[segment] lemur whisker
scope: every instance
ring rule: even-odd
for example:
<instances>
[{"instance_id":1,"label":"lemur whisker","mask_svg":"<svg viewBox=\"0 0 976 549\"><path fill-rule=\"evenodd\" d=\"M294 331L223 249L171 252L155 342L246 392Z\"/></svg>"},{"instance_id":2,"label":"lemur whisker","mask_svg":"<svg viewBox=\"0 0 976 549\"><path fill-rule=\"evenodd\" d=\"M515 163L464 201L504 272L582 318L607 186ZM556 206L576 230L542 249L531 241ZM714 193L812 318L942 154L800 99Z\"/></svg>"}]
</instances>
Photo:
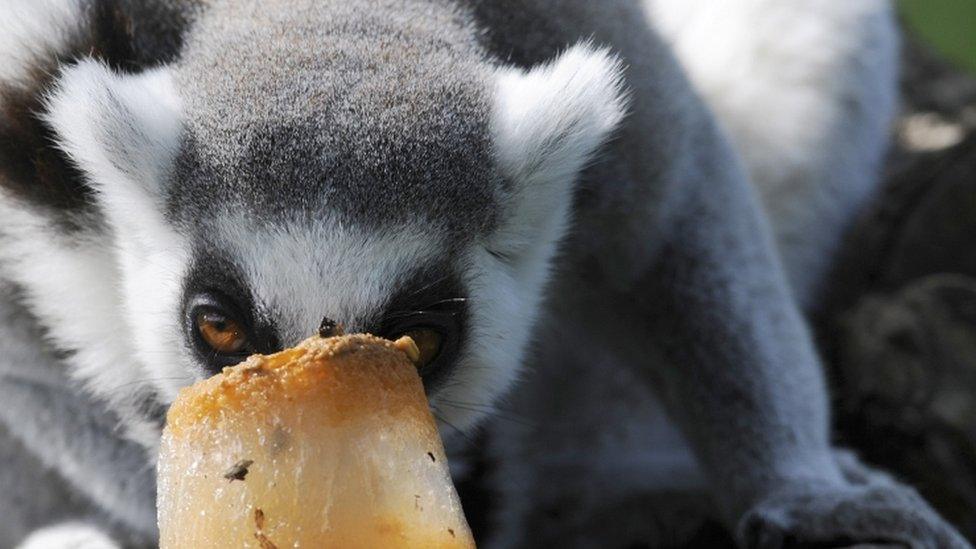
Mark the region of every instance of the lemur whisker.
<instances>
[{"instance_id":1,"label":"lemur whisker","mask_svg":"<svg viewBox=\"0 0 976 549\"><path fill-rule=\"evenodd\" d=\"M456 297L454 298L447 298L433 303L427 306L431 307L448 303L465 303L470 299L463 297Z\"/></svg>"},{"instance_id":2,"label":"lemur whisker","mask_svg":"<svg viewBox=\"0 0 976 549\"><path fill-rule=\"evenodd\" d=\"M389 313L384 317L387 319L394 319L415 314L421 314L427 312L431 309L438 306L450 303L463 303L468 301L469 298L459 297L445 299L425 305L423 308L407 310L396 310Z\"/></svg>"},{"instance_id":3,"label":"lemur whisker","mask_svg":"<svg viewBox=\"0 0 976 549\"><path fill-rule=\"evenodd\" d=\"M505 415L492 410L487 410L470 407L441 400L441 404L455 409L481 413L496 419L508 421L512 423L526 427L533 428L538 427L538 424L530 421Z\"/></svg>"},{"instance_id":4,"label":"lemur whisker","mask_svg":"<svg viewBox=\"0 0 976 549\"><path fill-rule=\"evenodd\" d=\"M450 275L444 275L439 277L415 290L407 295L407 297L411 297L421 293L442 282L448 279Z\"/></svg>"},{"instance_id":5,"label":"lemur whisker","mask_svg":"<svg viewBox=\"0 0 976 549\"><path fill-rule=\"evenodd\" d=\"M460 401L455 401L437 397L438 402L443 402L454 405L465 406L482 409L488 411L500 411L511 415L514 417L525 417L521 413L511 408L506 408L491 404L479 403L471 403Z\"/></svg>"},{"instance_id":6,"label":"lemur whisker","mask_svg":"<svg viewBox=\"0 0 976 549\"><path fill-rule=\"evenodd\" d=\"M477 441L455 425L443 417L436 405L431 405L432 414L438 422L445 424L472 445L477 445Z\"/></svg>"},{"instance_id":7,"label":"lemur whisker","mask_svg":"<svg viewBox=\"0 0 976 549\"><path fill-rule=\"evenodd\" d=\"M404 310L391 313L384 316L384 320L396 320L420 314L421 314L425 311L419 310L414 310L410 311Z\"/></svg>"}]
</instances>

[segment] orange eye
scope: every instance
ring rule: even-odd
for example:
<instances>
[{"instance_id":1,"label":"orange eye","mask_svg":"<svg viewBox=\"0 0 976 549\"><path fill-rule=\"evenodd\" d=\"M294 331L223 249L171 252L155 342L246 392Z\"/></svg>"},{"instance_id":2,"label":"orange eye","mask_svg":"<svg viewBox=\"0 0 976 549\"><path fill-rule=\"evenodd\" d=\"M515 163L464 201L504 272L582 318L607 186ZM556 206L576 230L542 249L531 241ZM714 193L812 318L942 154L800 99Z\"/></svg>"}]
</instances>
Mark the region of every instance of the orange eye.
<instances>
[{"instance_id":1,"label":"orange eye","mask_svg":"<svg viewBox=\"0 0 976 549\"><path fill-rule=\"evenodd\" d=\"M248 341L244 331L239 323L215 311L200 312L196 317L197 327L202 338L214 351L224 354L240 354L246 350Z\"/></svg>"},{"instance_id":2,"label":"orange eye","mask_svg":"<svg viewBox=\"0 0 976 549\"><path fill-rule=\"evenodd\" d=\"M402 335L411 337L418 348L420 357L416 364L419 370L428 365L435 360L440 352L442 344L442 336L438 331L426 328L419 328L404 332Z\"/></svg>"}]
</instances>

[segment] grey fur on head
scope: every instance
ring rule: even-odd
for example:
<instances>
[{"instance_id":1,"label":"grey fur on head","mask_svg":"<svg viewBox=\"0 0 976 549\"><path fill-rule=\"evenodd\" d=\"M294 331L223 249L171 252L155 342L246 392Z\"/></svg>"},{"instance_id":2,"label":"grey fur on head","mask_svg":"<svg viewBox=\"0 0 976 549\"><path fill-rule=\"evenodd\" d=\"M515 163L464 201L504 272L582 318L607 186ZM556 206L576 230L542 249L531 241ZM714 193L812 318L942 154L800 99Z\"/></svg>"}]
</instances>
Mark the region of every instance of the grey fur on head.
<instances>
[{"instance_id":1,"label":"grey fur on head","mask_svg":"<svg viewBox=\"0 0 976 549\"><path fill-rule=\"evenodd\" d=\"M184 223L196 223L214 203L241 208L264 219L293 216L340 215L344 221L373 228L419 221L463 239L487 233L496 220L503 182L493 166L488 131L493 67L477 44L472 22L456 7L396 2L332 2L216 3L187 36L183 56L172 68L184 101L185 138L172 188L166 190L169 213ZM375 13L390 14L379 21ZM310 32L322 39L309 40Z\"/></svg>"}]
</instances>

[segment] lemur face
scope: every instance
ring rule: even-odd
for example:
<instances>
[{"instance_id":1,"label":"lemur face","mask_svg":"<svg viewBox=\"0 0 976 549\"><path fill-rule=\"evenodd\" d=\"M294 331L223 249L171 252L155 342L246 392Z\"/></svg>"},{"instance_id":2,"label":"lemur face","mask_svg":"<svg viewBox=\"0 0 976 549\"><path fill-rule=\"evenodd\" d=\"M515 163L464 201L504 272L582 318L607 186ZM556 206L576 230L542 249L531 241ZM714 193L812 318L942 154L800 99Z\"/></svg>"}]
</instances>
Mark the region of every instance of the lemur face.
<instances>
[{"instance_id":1,"label":"lemur face","mask_svg":"<svg viewBox=\"0 0 976 549\"><path fill-rule=\"evenodd\" d=\"M236 210L218 212L192 228L203 233L193 236L176 306L179 325L171 328L179 342L180 358L172 363L173 371L162 376L177 378L190 371L194 379L206 377L254 352L270 353L293 345L312 334L325 318L341 323L348 332L367 332L393 338L410 334L421 349L420 371L433 404L447 422L468 421L449 412L453 401L460 410L485 406L483 387L506 386L509 373L503 363L487 371L472 339L483 337L475 310L487 297L478 287L484 277L476 263L476 243L454 246L450 236L420 222L407 222L369 229L320 215L313 218L261 222ZM160 386L161 394L168 394L179 385ZM470 372L494 377L481 380ZM504 293L518 289L497 288Z\"/></svg>"},{"instance_id":2,"label":"lemur face","mask_svg":"<svg viewBox=\"0 0 976 549\"><path fill-rule=\"evenodd\" d=\"M164 197L165 221L186 240L187 255L178 303L183 349L181 370L190 366L195 378L207 376L253 352L269 353L293 345L313 333L325 317L343 324L348 331L365 331L388 337L413 336L424 354L421 369L429 394L446 417L448 386L461 411L485 406L483 387L506 387L514 366L499 365L481 380L464 373L485 371L471 345L481 294L473 289L482 277L473 254L489 240L497 222L504 180L493 159L490 141L490 109L484 70L472 65L463 78L437 76L420 64L414 74L383 68L337 74L327 65L311 78L313 94L259 72L204 86L193 66L178 68L175 80L182 94L181 135ZM469 395L459 396L467 385L480 388ZM469 422L452 414L450 421Z\"/></svg>"},{"instance_id":3,"label":"lemur face","mask_svg":"<svg viewBox=\"0 0 976 549\"><path fill-rule=\"evenodd\" d=\"M409 60L410 67L359 65L355 69L305 60L280 71L213 74L214 59L193 55L192 46L182 63L136 75L119 75L91 60L67 69L49 103L48 118L68 154L88 176L113 235L120 277L119 304L127 324L117 335L132 341L142 376L162 406L172 401L179 389L253 353L269 353L293 345L313 333L325 317L344 324L347 331L365 331L388 337L412 335L423 351L421 370L435 412L444 423L460 430L471 426L515 379L540 301L553 252L567 225L573 185L579 171L623 116L619 65L605 53L580 45L552 63L526 72L479 59L429 56ZM107 368L132 368L132 364L106 364Z\"/></svg>"}]
</instances>

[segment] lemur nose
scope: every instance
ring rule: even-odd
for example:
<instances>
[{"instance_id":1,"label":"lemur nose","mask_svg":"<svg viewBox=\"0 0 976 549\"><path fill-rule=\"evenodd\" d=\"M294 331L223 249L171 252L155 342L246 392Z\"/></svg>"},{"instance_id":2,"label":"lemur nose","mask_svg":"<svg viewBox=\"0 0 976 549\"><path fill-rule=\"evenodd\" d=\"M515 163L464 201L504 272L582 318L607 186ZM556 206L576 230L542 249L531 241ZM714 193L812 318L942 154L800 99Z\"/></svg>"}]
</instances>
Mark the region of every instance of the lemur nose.
<instances>
[{"instance_id":1,"label":"lemur nose","mask_svg":"<svg viewBox=\"0 0 976 549\"><path fill-rule=\"evenodd\" d=\"M318 329L318 335L324 338L338 336L343 334L343 325L327 317L324 317Z\"/></svg>"}]
</instances>

